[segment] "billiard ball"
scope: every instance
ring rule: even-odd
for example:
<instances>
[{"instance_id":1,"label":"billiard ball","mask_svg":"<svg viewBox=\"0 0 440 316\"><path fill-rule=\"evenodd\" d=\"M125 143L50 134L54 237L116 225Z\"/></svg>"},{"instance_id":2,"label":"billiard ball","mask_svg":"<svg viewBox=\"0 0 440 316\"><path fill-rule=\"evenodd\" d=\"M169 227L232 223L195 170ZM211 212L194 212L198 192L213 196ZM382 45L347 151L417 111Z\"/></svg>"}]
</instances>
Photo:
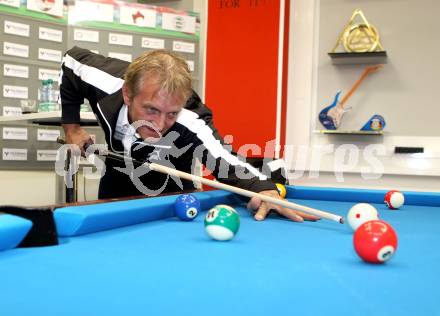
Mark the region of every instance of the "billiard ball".
<instances>
[{"instance_id":1,"label":"billiard ball","mask_svg":"<svg viewBox=\"0 0 440 316\"><path fill-rule=\"evenodd\" d=\"M281 198L285 198L286 196L286 188L283 184L279 183L276 183L276 186L278 191Z\"/></svg>"},{"instance_id":2,"label":"billiard ball","mask_svg":"<svg viewBox=\"0 0 440 316\"><path fill-rule=\"evenodd\" d=\"M394 229L387 223L381 220L373 220L362 224L355 232L353 238L354 247L356 252L364 261L372 263L382 263L390 259L397 249L397 235Z\"/></svg>"},{"instance_id":3,"label":"billiard ball","mask_svg":"<svg viewBox=\"0 0 440 316\"><path fill-rule=\"evenodd\" d=\"M370 204L366 203L359 203L352 206L347 215L347 221L350 227L355 231L359 226L367 221L378 219L378 212L375 207Z\"/></svg>"},{"instance_id":4,"label":"billiard ball","mask_svg":"<svg viewBox=\"0 0 440 316\"><path fill-rule=\"evenodd\" d=\"M205 217L204 223L206 232L212 239L220 241L226 241L231 239L235 236L238 231L240 224L240 220L239 215L236 210L231 207L227 205L218 205L213 208L209 210Z\"/></svg>"},{"instance_id":5,"label":"billiard ball","mask_svg":"<svg viewBox=\"0 0 440 316\"><path fill-rule=\"evenodd\" d=\"M201 209L200 202L195 195L191 194L182 194L177 197L174 206L175 214L180 220L185 221L191 221L196 218Z\"/></svg>"},{"instance_id":6,"label":"billiard ball","mask_svg":"<svg viewBox=\"0 0 440 316\"><path fill-rule=\"evenodd\" d=\"M388 208L393 209L397 209L401 207L404 203L404 196L400 191L396 190L390 190L392 191L388 191L385 196L384 201Z\"/></svg>"}]
</instances>

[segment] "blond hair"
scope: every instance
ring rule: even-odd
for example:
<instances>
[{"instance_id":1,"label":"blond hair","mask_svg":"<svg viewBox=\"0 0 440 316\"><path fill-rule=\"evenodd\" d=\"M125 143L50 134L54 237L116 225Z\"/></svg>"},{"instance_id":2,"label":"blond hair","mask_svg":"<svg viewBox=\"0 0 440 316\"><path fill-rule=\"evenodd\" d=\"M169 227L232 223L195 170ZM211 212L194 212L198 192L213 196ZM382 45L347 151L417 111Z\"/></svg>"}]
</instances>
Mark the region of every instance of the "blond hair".
<instances>
[{"instance_id":1,"label":"blond hair","mask_svg":"<svg viewBox=\"0 0 440 316\"><path fill-rule=\"evenodd\" d=\"M137 95L140 91L146 78L154 78L161 89L170 94L176 94L180 96L186 101L192 95L192 80L188 65L185 59L175 53L165 50L155 50L146 52L134 60L129 66L124 76L125 84L128 89L130 99Z\"/></svg>"}]
</instances>

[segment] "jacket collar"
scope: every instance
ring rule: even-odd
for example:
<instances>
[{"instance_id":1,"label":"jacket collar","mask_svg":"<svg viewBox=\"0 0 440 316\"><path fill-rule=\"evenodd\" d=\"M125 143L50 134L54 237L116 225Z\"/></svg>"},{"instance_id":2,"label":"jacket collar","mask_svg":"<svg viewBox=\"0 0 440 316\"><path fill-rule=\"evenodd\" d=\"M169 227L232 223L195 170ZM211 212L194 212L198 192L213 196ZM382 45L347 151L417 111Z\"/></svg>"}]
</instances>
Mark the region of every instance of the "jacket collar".
<instances>
[{"instance_id":1,"label":"jacket collar","mask_svg":"<svg viewBox=\"0 0 440 316\"><path fill-rule=\"evenodd\" d=\"M100 122L100 124L104 131L106 140L111 150L117 152L123 152L124 148L122 142L114 138L114 133L116 126L118 118L119 112L123 104L122 89L101 99L97 105L97 111L96 113Z\"/></svg>"}]
</instances>

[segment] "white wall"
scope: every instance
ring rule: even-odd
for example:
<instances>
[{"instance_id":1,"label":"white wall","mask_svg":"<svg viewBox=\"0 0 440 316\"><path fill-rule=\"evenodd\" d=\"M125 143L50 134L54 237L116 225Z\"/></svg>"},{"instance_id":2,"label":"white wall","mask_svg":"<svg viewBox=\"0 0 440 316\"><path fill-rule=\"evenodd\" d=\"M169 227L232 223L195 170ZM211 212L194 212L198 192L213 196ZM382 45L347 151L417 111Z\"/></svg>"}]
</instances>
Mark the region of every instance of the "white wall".
<instances>
[{"instance_id":1,"label":"white wall","mask_svg":"<svg viewBox=\"0 0 440 316\"><path fill-rule=\"evenodd\" d=\"M415 132L413 137L399 129L392 129L383 136L357 136L325 135L313 132L319 128L316 118L322 102L321 91L328 93L344 82L340 77L341 69L331 65L330 60L323 51L330 51L346 21L351 17L352 9L365 6L371 10L376 6L395 7L401 5L394 0L353 2L344 0L337 1L337 5L346 4L349 8L336 27L334 22L324 26L319 23L330 18L321 19L322 2L327 10L330 2L326 0L321 1L300 0L292 1L290 34L288 99L286 143L294 147L285 151L291 173L290 178L293 183L309 185L397 188L440 191L440 138L436 135L426 135ZM408 103L413 102L413 93L421 93L418 89L424 86L423 81L432 88L431 76L440 68L440 62L430 53L419 56L413 56L426 72L425 76L419 76L421 67L403 72L395 72L397 66L390 66L387 74L387 64L381 71L387 75L391 73L398 78L382 81L379 86L365 88L371 93L380 88L384 95L396 93L396 81L414 84L398 90L400 103L406 99ZM425 155L394 155L394 146L425 146ZM389 57L391 64L402 61L401 53L406 55L405 48L407 38L393 38L392 42L401 41L401 47L394 48ZM394 10L386 16L393 22L411 21L411 10ZM340 146L345 144L354 144L360 157L355 164L348 163L348 151L344 157ZM380 146L381 152L375 154L377 167L364 158L365 148L372 144ZM421 104L414 104L410 108L406 103L404 117L415 117L409 109L421 112L426 108ZM439 3L434 1L423 1L423 9L432 12L438 12ZM436 38L436 28L428 29L424 26L419 30L424 33L423 38ZM350 66L347 82L355 81L352 77L356 69ZM386 36L394 37L400 34L387 34L387 30L382 30L384 34L383 43L386 51ZM406 5L411 2L411 6L420 6L420 1L405 0ZM425 117L433 116L432 110L424 112ZM332 29L334 33L330 41L326 37ZM322 80L321 75L325 75L328 80ZM381 31L381 24L375 26ZM420 26L409 22L414 27ZM303 149L304 155L298 154ZM306 171L301 177L301 170ZM332 14L342 14L340 11ZM331 152L325 153L325 148ZM400 15L407 14L406 18ZM417 77L417 82L413 81Z\"/></svg>"},{"instance_id":2,"label":"white wall","mask_svg":"<svg viewBox=\"0 0 440 316\"><path fill-rule=\"evenodd\" d=\"M360 8L368 21L378 29L382 45L388 56L386 63L380 70L369 75L346 103L354 108L345 115L340 129L359 129L375 113L383 115L387 122L386 130L390 136L430 136L440 137L440 130L437 125L440 112L437 91L440 80L440 61L437 54L440 49L440 40L436 40L438 36L438 14L440 10L440 2L436 0L385 0L381 1L321 0L315 26L319 31L316 40L314 53L317 54L318 72L316 91L317 100L315 109L318 111L332 102L336 91L341 89L344 96L366 66L361 64L349 65L333 65L327 53L332 49L339 35L355 9ZM321 128L318 118L313 117L317 128ZM363 21L357 18L357 24Z\"/></svg>"},{"instance_id":3,"label":"white wall","mask_svg":"<svg viewBox=\"0 0 440 316\"><path fill-rule=\"evenodd\" d=\"M56 190L55 185L55 176L54 172L38 171L15 171L0 171L0 205L37 206L49 205L55 203L55 194Z\"/></svg>"},{"instance_id":4,"label":"white wall","mask_svg":"<svg viewBox=\"0 0 440 316\"><path fill-rule=\"evenodd\" d=\"M15 170L11 171L0 171L0 205L36 206L42 206L63 203L65 199L64 181L62 177L57 176L54 171L24 171ZM95 179L86 179L82 171L80 171L77 176L78 194L78 201L87 201L97 199L98 193L99 181Z\"/></svg>"}]
</instances>

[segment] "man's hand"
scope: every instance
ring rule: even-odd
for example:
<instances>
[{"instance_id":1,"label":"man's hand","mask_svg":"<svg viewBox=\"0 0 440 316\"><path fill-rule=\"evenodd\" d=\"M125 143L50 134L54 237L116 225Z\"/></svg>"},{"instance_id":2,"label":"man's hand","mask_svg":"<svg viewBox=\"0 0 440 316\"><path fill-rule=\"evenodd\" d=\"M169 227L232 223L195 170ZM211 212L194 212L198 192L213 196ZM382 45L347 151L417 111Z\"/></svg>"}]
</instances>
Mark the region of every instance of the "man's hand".
<instances>
[{"instance_id":1,"label":"man's hand","mask_svg":"<svg viewBox=\"0 0 440 316\"><path fill-rule=\"evenodd\" d=\"M87 146L93 144L93 141L88 133L78 124L63 124L63 126L66 138L66 144L73 144L78 146L81 150L81 155L85 157L85 150Z\"/></svg>"},{"instance_id":2,"label":"man's hand","mask_svg":"<svg viewBox=\"0 0 440 316\"><path fill-rule=\"evenodd\" d=\"M312 215L299 211L293 210L277 205L265 202L260 199L254 196L248 203L247 208L255 212L254 218L260 221L265 219L271 210L278 212L279 214L297 222L303 222L304 220L313 221L319 220L320 218L316 216ZM279 195L278 191L274 190L265 190L258 193L276 198L282 199Z\"/></svg>"}]
</instances>

